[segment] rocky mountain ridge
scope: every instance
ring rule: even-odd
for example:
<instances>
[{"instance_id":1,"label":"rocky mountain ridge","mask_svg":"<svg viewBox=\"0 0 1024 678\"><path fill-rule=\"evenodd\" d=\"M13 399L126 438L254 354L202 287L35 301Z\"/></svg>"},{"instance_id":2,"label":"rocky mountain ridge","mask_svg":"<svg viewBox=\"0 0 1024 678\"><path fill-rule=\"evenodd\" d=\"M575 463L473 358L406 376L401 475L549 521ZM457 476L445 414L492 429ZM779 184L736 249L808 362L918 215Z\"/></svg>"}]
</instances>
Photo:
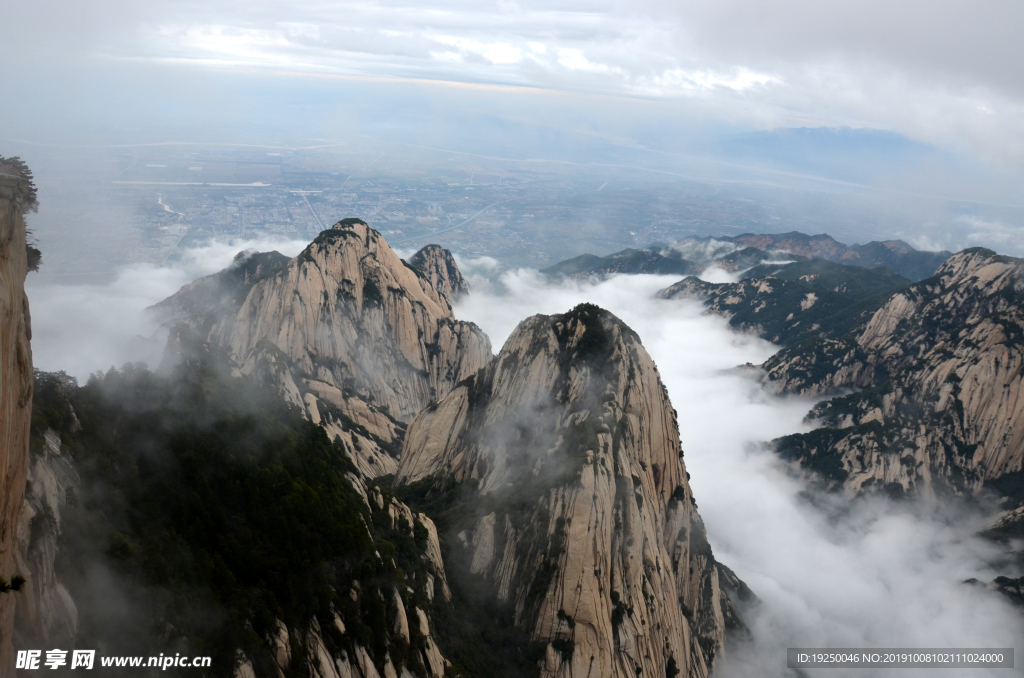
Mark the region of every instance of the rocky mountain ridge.
<instances>
[{"instance_id":1,"label":"rocky mountain ridge","mask_svg":"<svg viewBox=\"0 0 1024 678\"><path fill-rule=\"evenodd\" d=\"M370 477L393 473L406 421L430 403L444 396L454 385L484 365L491 357L490 341L474 324L454 319L450 300L469 290L449 251L431 245L413 256L416 266L402 261L376 231L359 219L348 219L321 233L299 256L286 261L275 253L249 256L225 271L189 285L154 308L172 328L171 348L186 327L195 340L224 349L240 374L255 375L276 386L286 400L302 408L310 419L350 443L350 451L362 473Z\"/></svg>"},{"instance_id":2,"label":"rocky mountain ridge","mask_svg":"<svg viewBox=\"0 0 1024 678\"><path fill-rule=\"evenodd\" d=\"M487 368L468 379L410 424L395 482L418 488L419 500L439 502L445 507L448 567L476 585L476 594L506 613L506 624L540 643L541 676L708 675L723 648L727 627L741 627L722 582L727 576L714 560L688 483L675 416L657 370L635 334L612 314L586 303L560 316L536 316L522 322Z\"/></svg>"},{"instance_id":3,"label":"rocky mountain ridge","mask_svg":"<svg viewBox=\"0 0 1024 678\"><path fill-rule=\"evenodd\" d=\"M23 506L28 469L32 395L33 391L30 311L24 285L29 268L25 213L35 208L35 192L30 173L18 159L9 160L0 157L0 244L0 575L7 590L0 592L0 673L13 676L15 659L13 641L18 592L9 587L20 587L15 578L25 575L17 569L23 553L19 553L18 532Z\"/></svg>"},{"instance_id":4,"label":"rocky mountain ridge","mask_svg":"<svg viewBox=\"0 0 1024 678\"><path fill-rule=\"evenodd\" d=\"M525 320L497 358L481 330L452 316L451 301L469 291L449 251L431 245L405 263L363 222L352 218L321 234L297 257L243 253L227 270L191 284L157 306L169 335L165 362L155 374L136 364L95 376L82 387L53 375L37 375L38 451L20 534L34 586L19 623L36 638L56 642L65 636L126 654L201 647L216 658L217 674L245 678L431 678L494 675L654 675L707 677L726 652L726 633L745 631L732 601L753 597L734 573L715 561L688 482L675 415L656 368L635 334L611 314L587 304L560 316ZM114 574L110 587L96 585L97 570ZM124 604L110 607L99 598L114 590Z\"/></svg>"},{"instance_id":5,"label":"rocky mountain ridge","mask_svg":"<svg viewBox=\"0 0 1024 678\"><path fill-rule=\"evenodd\" d=\"M885 267L915 282L932 276L939 265L952 254L947 251L930 252L917 250L901 240L873 241L866 244L849 246L836 240L827 234L809 235L795 231L787 233L773 234L749 233L733 236L683 239L677 246L684 247L689 244L705 243L710 240L731 243L738 247L752 247L768 252L781 251L811 259L820 259L865 268Z\"/></svg>"},{"instance_id":6,"label":"rocky mountain ridge","mask_svg":"<svg viewBox=\"0 0 1024 678\"><path fill-rule=\"evenodd\" d=\"M718 267L730 272L746 269L768 261L779 261L792 260L795 256L781 252L768 252L754 247L728 251L709 252L702 248L683 248L654 246L643 250L628 249L603 257L586 254L558 263L539 272L551 278L565 277L578 280L597 281L620 274L698 275L712 266Z\"/></svg>"},{"instance_id":7,"label":"rocky mountain ridge","mask_svg":"<svg viewBox=\"0 0 1024 678\"><path fill-rule=\"evenodd\" d=\"M852 492L885 488L890 492L919 492L928 495L946 491L975 494L989 486L1005 495L1017 493L1006 480L1024 474L1024 415L1021 389L1024 371L1024 261L975 247L954 255L940 267L933 277L902 289L850 333L842 337L813 339L782 350L765 363L766 378L782 392L818 395L851 388L864 390L822 402L810 413L823 427L811 433L785 437L775 443L780 453Z\"/></svg>"}]
</instances>

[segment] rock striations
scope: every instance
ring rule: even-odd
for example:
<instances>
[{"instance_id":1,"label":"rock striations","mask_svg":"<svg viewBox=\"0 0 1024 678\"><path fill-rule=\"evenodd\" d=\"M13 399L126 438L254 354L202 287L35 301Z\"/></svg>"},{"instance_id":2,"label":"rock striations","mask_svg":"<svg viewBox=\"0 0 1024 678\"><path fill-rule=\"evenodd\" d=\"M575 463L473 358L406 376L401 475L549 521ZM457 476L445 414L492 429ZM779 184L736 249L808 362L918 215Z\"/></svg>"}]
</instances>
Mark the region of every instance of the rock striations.
<instances>
[{"instance_id":1,"label":"rock striations","mask_svg":"<svg viewBox=\"0 0 1024 678\"><path fill-rule=\"evenodd\" d=\"M424 247L409 259L409 264L422 273L433 288L453 303L469 292L469 287L458 268L451 252L435 244L431 244Z\"/></svg>"},{"instance_id":2,"label":"rock striations","mask_svg":"<svg viewBox=\"0 0 1024 678\"><path fill-rule=\"evenodd\" d=\"M851 492L882 489L900 494L911 490L931 495L939 491L974 494L987 485L1006 495L1020 494L1019 483L1008 482L1023 475L1024 450L1024 261L975 247L951 256L930 278L898 292L846 337L813 339L780 351L764 365L768 379L784 392L817 395L853 388L865 390L819 404L810 415L824 425L812 433L786 437L775 442L779 452Z\"/></svg>"},{"instance_id":3,"label":"rock striations","mask_svg":"<svg viewBox=\"0 0 1024 678\"><path fill-rule=\"evenodd\" d=\"M404 424L430 403L444 397L454 385L486 364L492 355L488 338L476 325L454 319L450 299L468 290L448 251L430 245L414 257L419 267L401 261L378 232L359 219L346 219L320 234L298 257L284 261L275 253L244 258L228 270L191 284L153 309L165 315L169 326L180 322L203 341L226 350L239 373L259 376L276 385L288 401L303 408L314 422L323 424L332 437L341 436L362 473L371 477L395 472ZM184 332L180 325L171 333L171 349Z\"/></svg>"},{"instance_id":4,"label":"rock striations","mask_svg":"<svg viewBox=\"0 0 1024 678\"><path fill-rule=\"evenodd\" d=\"M634 332L608 312L585 303L561 316L535 316L522 322L493 361L415 419L409 426L396 479L447 505L447 529L449 582L457 576L508 613L508 622L543 648L538 657L542 676L686 676L707 676L723 647L727 626L739 624L720 582L724 570L715 562L687 479L674 411L654 364Z\"/></svg>"},{"instance_id":5,"label":"rock striations","mask_svg":"<svg viewBox=\"0 0 1024 678\"><path fill-rule=\"evenodd\" d=\"M8 166L0 159L0 575L8 584L22 573L15 571L17 554L17 534L27 478L33 378L29 306L24 286L28 265L24 212L34 207L34 191L30 178ZM15 591L0 592L0 675L14 675L14 658L12 640L15 615Z\"/></svg>"}]
</instances>

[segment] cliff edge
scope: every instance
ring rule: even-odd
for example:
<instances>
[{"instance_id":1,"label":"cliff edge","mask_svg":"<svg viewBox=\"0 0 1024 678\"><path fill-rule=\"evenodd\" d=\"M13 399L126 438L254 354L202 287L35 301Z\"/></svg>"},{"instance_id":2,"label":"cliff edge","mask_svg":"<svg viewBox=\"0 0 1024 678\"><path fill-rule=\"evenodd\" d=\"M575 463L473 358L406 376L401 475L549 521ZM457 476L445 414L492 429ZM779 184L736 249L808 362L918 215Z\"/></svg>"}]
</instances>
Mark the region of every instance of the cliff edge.
<instances>
[{"instance_id":1,"label":"cliff edge","mask_svg":"<svg viewBox=\"0 0 1024 678\"><path fill-rule=\"evenodd\" d=\"M29 304L24 288L28 267L25 213L35 207L35 198L30 176L26 176L0 157L0 574L8 583L19 573L14 571L17 553L17 533L27 479L33 381ZM15 613L15 592L0 593L0 675L14 675L14 650L12 642Z\"/></svg>"}]
</instances>

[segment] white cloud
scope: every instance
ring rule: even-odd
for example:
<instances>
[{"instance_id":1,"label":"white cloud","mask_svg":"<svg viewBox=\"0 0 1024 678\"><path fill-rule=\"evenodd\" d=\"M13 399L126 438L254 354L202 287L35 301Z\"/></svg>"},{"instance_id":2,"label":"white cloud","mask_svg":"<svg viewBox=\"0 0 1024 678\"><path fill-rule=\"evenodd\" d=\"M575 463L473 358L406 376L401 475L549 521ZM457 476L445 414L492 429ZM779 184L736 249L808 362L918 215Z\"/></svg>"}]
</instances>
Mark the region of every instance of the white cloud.
<instances>
[{"instance_id":1,"label":"white cloud","mask_svg":"<svg viewBox=\"0 0 1024 678\"><path fill-rule=\"evenodd\" d=\"M487 43L476 40L459 37L443 35L431 35L431 39L444 45L455 47L466 53L478 55L494 64L514 64L522 60L522 53L519 49L507 43L501 42Z\"/></svg>"},{"instance_id":2,"label":"white cloud","mask_svg":"<svg viewBox=\"0 0 1024 678\"><path fill-rule=\"evenodd\" d=\"M92 285L68 285L43 277L29 276L26 287L31 306L33 330L33 360L35 367L48 371L63 370L82 381L94 372L120 366L127 361L143 361L156 369L162 354L162 347L154 343L138 341L135 336L150 338L157 327L143 310L171 295L187 283L226 268L238 252L246 250L267 251L277 250L292 257L309 244L304 240L234 240L216 242L208 246L184 251L180 260L167 265L135 264L121 269L111 283Z\"/></svg>"},{"instance_id":3,"label":"white cloud","mask_svg":"<svg viewBox=\"0 0 1024 678\"><path fill-rule=\"evenodd\" d=\"M983 245L1003 251L1010 250L1015 253L1020 253L1024 243L1024 226L1018 226L1006 224L999 221L987 220L974 216L962 216L961 221L968 229L966 237L970 245Z\"/></svg>"}]
</instances>

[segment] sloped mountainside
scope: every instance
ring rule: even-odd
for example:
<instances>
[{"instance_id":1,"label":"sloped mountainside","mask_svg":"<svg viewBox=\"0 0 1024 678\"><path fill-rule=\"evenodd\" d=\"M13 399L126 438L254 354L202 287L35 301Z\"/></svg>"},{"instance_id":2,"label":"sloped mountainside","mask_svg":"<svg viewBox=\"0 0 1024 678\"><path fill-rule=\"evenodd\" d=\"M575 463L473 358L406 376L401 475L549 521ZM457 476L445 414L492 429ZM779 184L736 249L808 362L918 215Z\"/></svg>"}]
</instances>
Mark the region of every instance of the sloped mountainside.
<instances>
[{"instance_id":1,"label":"sloped mountainside","mask_svg":"<svg viewBox=\"0 0 1024 678\"><path fill-rule=\"evenodd\" d=\"M688 481L674 412L655 366L636 334L611 314L587 303L563 315L530 317L518 326L494 360L412 421L406 436L396 482L405 485L406 502L432 506L439 516L446 563L456 597L491 610L504 626L494 633L527 638L529 659L540 662L542 676L707 676L722 652L727 628L741 627L724 586L743 586L714 560Z\"/></svg>"},{"instance_id":2,"label":"sloped mountainside","mask_svg":"<svg viewBox=\"0 0 1024 678\"><path fill-rule=\"evenodd\" d=\"M33 483L22 518L28 584L18 595L18 648L89 646L106 655L155 655L170 650L213 658L208 675L239 678L398 678L442 678L448 666L432 635L433 606L445 607L450 596L436 527L428 516L413 511L358 473L344 447L251 377L232 377L215 365L187 361L160 375L134 366L95 376L82 388L64 375L38 374L33 429L40 434L30 473Z\"/></svg>"},{"instance_id":3,"label":"sloped mountainside","mask_svg":"<svg viewBox=\"0 0 1024 678\"><path fill-rule=\"evenodd\" d=\"M32 373L31 328L28 299L23 288L28 271L28 257L24 214L35 207L35 193L30 174L26 177L22 165L0 158L0 578L0 587L5 588L0 594L0 675L14 675L14 648L12 642L14 631L16 595L21 595L9 588L12 583L20 586L14 578L25 574L17 570L18 547L17 539L28 471L29 438L33 387Z\"/></svg>"},{"instance_id":4,"label":"sloped mountainside","mask_svg":"<svg viewBox=\"0 0 1024 678\"><path fill-rule=\"evenodd\" d=\"M817 338L783 349L764 365L767 377L781 392L820 395L853 388L862 390L823 402L810 413L823 426L810 433L786 437L774 442L780 453L812 471L827 482L852 492L882 490L892 493L914 492L929 495L945 492L972 494L991 488L1019 505L1024 499L1022 488L1024 451L1024 261L975 247L951 256L931 278L900 290L846 336Z\"/></svg>"},{"instance_id":5,"label":"sloped mountainside","mask_svg":"<svg viewBox=\"0 0 1024 678\"><path fill-rule=\"evenodd\" d=\"M907 285L911 282L885 268L867 269L833 263L822 259L814 259L785 264L762 264L749 269L738 283L712 283L691 276L659 292L657 296L662 299L699 298L712 313L728 317L733 328L741 332L758 334L775 343L790 345L812 337L843 336L880 307L893 292Z\"/></svg>"},{"instance_id":6,"label":"sloped mountainside","mask_svg":"<svg viewBox=\"0 0 1024 678\"><path fill-rule=\"evenodd\" d=\"M414 257L418 266L401 261L378 232L359 219L346 219L320 234L298 257L284 261L275 253L245 257L226 271L192 284L154 308L173 327L169 344L172 356L182 337L202 341L226 351L239 373L258 377L278 387L285 399L303 408L314 423L323 423L332 437L341 435L361 471L370 477L394 472L405 423L430 403L445 396L455 384L474 373L491 359L490 341L474 324L454 319L450 295L465 294L467 287L449 252L430 245Z\"/></svg>"},{"instance_id":7,"label":"sloped mountainside","mask_svg":"<svg viewBox=\"0 0 1024 678\"><path fill-rule=\"evenodd\" d=\"M628 249L603 257L587 254L564 261L542 270L541 273L550 276L563 276L579 279L598 279L620 273L637 274L668 274L689 275L699 273L704 267L683 257L681 252L671 249L651 248L646 250Z\"/></svg>"},{"instance_id":8,"label":"sloped mountainside","mask_svg":"<svg viewBox=\"0 0 1024 678\"><path fill-rule=\"evenodd\" d=\"M187 286L153 310L163 316L169 336L165 362L155 373L136 363L95 375L82 387L64 374L36 374L29 491L19 525L20 563L33 579L17 612L22 645L73 642L109 655L153 656L171 651L213 657L209 675L225 678L508 678L524 676L708 676L725 655L727 632L746 633L732 600L753 601L752 593L732 572L715 561L688 480L675 416L656 368L635 334L614 316L592 305L523 321L496 358L479 328L453 318L450 300L468 290L449 252L430 246L404 263L364 221L346 220L320 235L296 258L271 253L240 256L229 269Z\"/></svg>"}]
</instances>

